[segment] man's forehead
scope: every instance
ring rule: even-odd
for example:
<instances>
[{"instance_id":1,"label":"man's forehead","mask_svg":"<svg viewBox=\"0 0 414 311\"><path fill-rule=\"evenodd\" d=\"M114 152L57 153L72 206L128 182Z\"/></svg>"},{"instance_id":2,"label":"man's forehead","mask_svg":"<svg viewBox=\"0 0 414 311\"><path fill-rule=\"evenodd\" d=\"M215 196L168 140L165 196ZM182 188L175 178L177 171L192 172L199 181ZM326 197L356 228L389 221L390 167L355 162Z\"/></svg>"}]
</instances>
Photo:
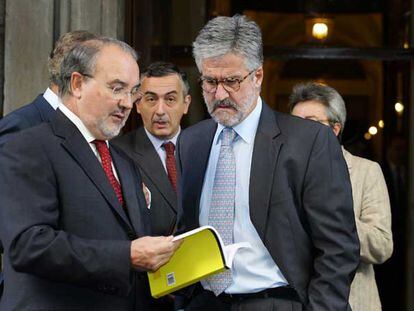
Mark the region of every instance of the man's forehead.
<instances>
[{"instance_id":1,"label":"man's forehead","mask_svg":"<svg viewBox=\"0 0 414 311\"><path fill-rule=\"evenodd\" d=\"M138 65L136 61L132 56L132 55L125 51L121 48L115 45L109 45L104 47L103 47L97 56L94 74L98 76L101 75L107 80L115 81L118 80L123 82L127 84L139 84L139 69Z\"/></svg>"},{"instance_id":2,"label":"man's forehead","mask_svg":"<svg viewBox=\"0 0 414 311\"><path fill-rule=\"evenodd\" d=\"M182 91L182 86L181 79L176 74L172 74L162 77L144 77L141 82L141 90L144 92L150 92L158 94L164 94L176 91L178 93Z\"/></svg>"},{"instance_id":3,"label":"man's forehead","mask_svg":"<svg viewBox=\"0 0 414 311\"><path fill-rule=\"evenodd\" d=\"M237 57L238 58L232 57L220 58L215 58L205 59L202 63L202 75L206 76L217 77L222 78L223 77L244 75L248 71L245 65L244 59Z\"/></svg>"}]
</instances>

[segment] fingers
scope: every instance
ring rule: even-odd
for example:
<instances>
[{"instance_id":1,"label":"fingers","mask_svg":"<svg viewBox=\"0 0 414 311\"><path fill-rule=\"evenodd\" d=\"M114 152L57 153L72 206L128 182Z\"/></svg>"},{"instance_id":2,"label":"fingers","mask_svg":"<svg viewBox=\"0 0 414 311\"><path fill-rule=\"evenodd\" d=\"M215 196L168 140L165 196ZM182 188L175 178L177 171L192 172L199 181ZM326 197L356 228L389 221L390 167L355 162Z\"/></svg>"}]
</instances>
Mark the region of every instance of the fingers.
<instances>
[{"instance_id":1,"label":"fingers","mask_svg":"<svg viewBox=\"0 0 414 311\"><path fill-rule=\"evenodd\" d=\"M166 237L160 236L162 237L145 237L134 240L131 244L131 260L132 266L136 269L150 271L155 271L163 265L168 262L175 251L180 245L180 242L173 242L173 236Z\"/></svg>"}]
</instances>

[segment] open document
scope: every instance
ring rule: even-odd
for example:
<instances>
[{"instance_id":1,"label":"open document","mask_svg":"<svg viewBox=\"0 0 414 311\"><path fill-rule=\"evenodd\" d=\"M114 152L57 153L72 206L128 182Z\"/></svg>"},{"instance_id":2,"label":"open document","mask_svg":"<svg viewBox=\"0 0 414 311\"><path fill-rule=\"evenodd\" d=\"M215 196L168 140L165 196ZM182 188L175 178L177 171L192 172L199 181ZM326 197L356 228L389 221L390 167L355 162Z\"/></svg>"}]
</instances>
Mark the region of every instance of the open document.
<instances>
[{"instance_id":1,"label":"open document","mask_svg":"<svg viewBox=\"0 0 414 311\"><path fill-rule=\"evenodd\" d=\"M155 272L148 272L149 283L152 297L158 298L197 282L202 279L216 273L220 273L226 269L230 269L235 255L238 250L245 247L250 247L250 243L246 242L233 244L225 246L222 241L217 231L212 226L204 226L174 237L174 240L184 240L179 248L172 257L168 263Z\"/></svg>"}]
</instances>

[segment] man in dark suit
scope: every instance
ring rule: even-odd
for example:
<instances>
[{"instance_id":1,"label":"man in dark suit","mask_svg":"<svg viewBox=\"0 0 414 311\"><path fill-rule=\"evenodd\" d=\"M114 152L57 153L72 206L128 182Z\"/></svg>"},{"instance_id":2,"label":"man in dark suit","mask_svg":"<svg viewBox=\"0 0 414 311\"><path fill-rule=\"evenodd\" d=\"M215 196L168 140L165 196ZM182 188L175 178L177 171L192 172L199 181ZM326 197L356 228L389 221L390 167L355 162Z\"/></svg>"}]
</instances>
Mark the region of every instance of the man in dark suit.
<instances>
[{"instance_id":1,"label":"man in dark suit","mask_svg":"<svg viewBox=\"0 0 414 311\"><path fill-rule=\"evenodd\" d=\"M149 189L151 200L149 208L153 233L157 235L168 235L172 233L175 227L177 210L175 160L174 149L170 157L168 145L175 147L180 130L180 122L183 115L187 113L191 100L189 93L189 84L185 73L172 63L157 62L148 66L146 71L142 73L140 92L143 96L136 104L137 112L141 115L143 122L143 127L110 141L121 149L136 162L140 170L144 184Z\"/></svg>"},{"instance_id":2,"label":"man in dark suit","mask_svg":"<svg viewBox=\"0 0 414 311\"><path fill-rule=\"evenodd\" d=\"M348 297L352 279L359 260L359 246L353 213L351 188L347 168L338 143L331 131L322 125L272 111L260 98L260 90L263 77L263 59L261 33L257 24L243 16L238 15L231 17L218 17L208 22L193 43L195 60L201 73L200 82L207 107L212 119L204 121L182 132L177 148L180 177L178 231L194 229L200 225L212 225L218 230L225 244L247 242L251 246L242 248L236 253L230 270L202 280L198 288L194 289L187 310L349 310Z\"/></svg>"},{"instance_id":3,"label":"man in dark suit","mask_svg":"<svg viewBox=\"0 0 414 311\"><path fill-rule=\"evenodd\" d=\"M33 102L18 109L12 112L0 120L0 148L18 132L24 129L29 128L44 122L49 122L60 103L58 92L57 81L62 59L76 44L96 37L95 35L86 31L79 30L64 34L57 42L48 62L49 82L49 86L43 94L38 95ZM0 272L0 297L3 289L3 276ZM3 253L3 248L0 239L0 253ZM0 264L1 267L1 259Z\"/></svg>"},{"instance_id":4,"label":"man in dark suit","mask_svg":"<svg viewBox=\"0 0 414 311\"><path fill-rule=\"evenodd\" d=\"M141 188L141 180L138 169L122 152L108 146L108 140L119 134L138 95L139 79L139 70L135 51L125 43L109 38L100 38L83 42L70 51L63 61L59 78L59 91L63 103L51 121L19 133L3 147L0 154L0 231L5 247L5 288L0 304L0 310L150 310L147 279L144 271L155 271L169 259L178 245L172 241L172 237L149 237L150 232L148 214Z\"/></svg>"}]
</instances>

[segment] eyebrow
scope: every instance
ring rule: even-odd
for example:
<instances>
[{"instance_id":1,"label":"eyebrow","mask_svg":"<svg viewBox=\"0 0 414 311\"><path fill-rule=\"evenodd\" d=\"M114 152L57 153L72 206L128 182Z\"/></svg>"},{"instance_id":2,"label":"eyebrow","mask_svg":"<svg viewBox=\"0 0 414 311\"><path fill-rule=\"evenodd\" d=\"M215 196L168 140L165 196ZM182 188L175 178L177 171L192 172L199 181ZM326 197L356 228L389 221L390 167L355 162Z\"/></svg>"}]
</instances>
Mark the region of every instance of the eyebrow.
<instances>
[{"instance_id":1,"label":"eyebrow","mask_svg":"<svg viewBox=\"0 0 414 311\"><path fill-rule=\"evenodd\" d=\"M120 84L124 87L128 85L129 84L119 79L115 79L113 80L108 82L109 85L114 84ZM136 84L131 88L139 87L140 86L140 82L139 82Z\"/></svg>"},{"instance_id":2,"label":"eyebrow","mask_svg":"<svg viewBox=\"0 0 414 311\"><path fill-rule=\"evenodd\" d=\"M158 96L158 94L154 92L151 91L147 91L143 94L146 95L151 95ZM169 92L165 94L163 95L166 96L174 94L178 94L179 93L175 90Z\"/></svg>"}]
</instances>

